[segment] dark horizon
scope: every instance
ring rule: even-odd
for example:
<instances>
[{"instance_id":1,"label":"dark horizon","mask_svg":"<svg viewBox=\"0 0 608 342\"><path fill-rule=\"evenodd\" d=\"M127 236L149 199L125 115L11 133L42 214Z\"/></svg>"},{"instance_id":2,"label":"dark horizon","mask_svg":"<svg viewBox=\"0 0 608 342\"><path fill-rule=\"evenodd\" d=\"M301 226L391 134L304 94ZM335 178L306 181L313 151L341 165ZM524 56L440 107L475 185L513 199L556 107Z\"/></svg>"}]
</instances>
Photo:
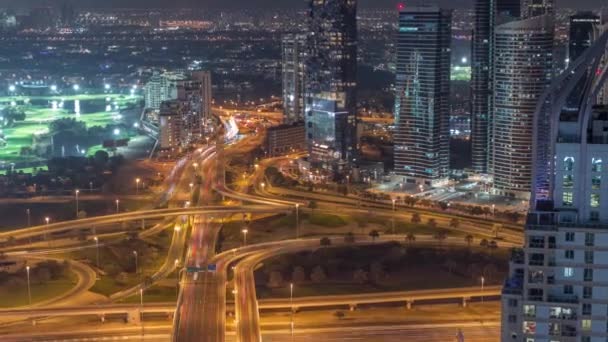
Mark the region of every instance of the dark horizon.
<instances>
[{"instance_id":1,"label":"dark horizon","mask_svg":"<svg viewBox=\"0 0 608 342\"><path fill-rule=\"evenodd\" d=\"M232 0L228 2L224 0L106 0L70 0L74 5L80 8L201 8L210 8L217 9L228 8L267 9L278 8L282 9L297 8L304 8L308 0ZM25 8L43 6L56 6L68 0L2 0L2 7ZM365 8L391 8L396 7L398 3L402 2L413 6L423 3L428 4L428 2L417 0L407 1L385 0L359 0L360 7ZM557 0L555 6L565 8L590 9L595 9L599 10L604 0ZM472 7L473 0L437 0L432 1L442 7L451 8L463 8Z\"/></svg>"}]
</instances>

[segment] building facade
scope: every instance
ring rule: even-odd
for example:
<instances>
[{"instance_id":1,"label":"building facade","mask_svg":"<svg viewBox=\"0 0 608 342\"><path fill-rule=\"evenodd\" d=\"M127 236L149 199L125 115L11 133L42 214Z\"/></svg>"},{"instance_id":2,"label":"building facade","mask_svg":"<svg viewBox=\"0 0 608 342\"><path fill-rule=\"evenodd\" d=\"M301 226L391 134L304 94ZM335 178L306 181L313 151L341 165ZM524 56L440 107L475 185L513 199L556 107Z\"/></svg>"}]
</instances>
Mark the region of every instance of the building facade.
<instances>
[{"instance_id":1,"label":"building facade","mask_svg":"<svg viewBox=\"0 0 608 342\"><path fill-rule=\"evenodd\" d=\"M599 32L600 18L592 12L581 12L570 17L569 41L568 52L568 63L576 61L592 44L597 37ZM562 115L564 120L570 119L576 119L581 99L581 95L584 91L585 79L581 79L576 87L577 90L571 93L563 109Z\"/></svg>"},{"instance_id":2,"label":"building facade","mask_svg":"<svg viewBox=\"0 0 608 342\"><path fill-rule=\"evenodd\" d=\"M534 136L535 163L531 203L525 230L525 243L522 249L514 251L509 276L503 288L502 305L502 341L549 342L605 342L608 338L608 204L606 197L608 190L606 161L608 157L608 108L595 106L598 92L608 79L608 67L600 67L608 45L608 32L599 37L593 45L563 73L557 77L550 89L543 95L536 112ZM563 120L562 110L569 97L581 80L585 81L581 103L577 110L577 120Z\"/></svg>"},{"instance_id":3,"label":"building facade","mask_svg":"<svg viewBox=\"0 0 608 342\"><path fill-rule=\"evenodd\" d=\"M525 198L529 197L532 175L532 136L534 115L538 101L551 82L553 69L553 46L554 28L552 16L546 15L500 25L496 29L493 74L493 101L491 137L492 150L490 160L495 192L504 195Z\"/></svg>"},{"instance_id":4,"label":"building facade","mask_svg":"<svg viewBox=\"0 0 608 342\"><path fill-rule=\"evenodd\" d=\"M305 84L305 75L306 45L307 37L303 34L288 34L282 37L282 83L284 110L284 122L287 123L299 122L304 120Z\"/></svg>"},{"instance_id":5,"label":"building facade","mask_svg":"<svg viewBox=\"0 0 608 342\"><path fill-rule=\"evenodd\" d=\"M273 157L285 155L293 153L305 151L306 149L306 132L303 121L289 124L285 124L268 128L266 132L264 147L267 157Z\"/></svg>"},{"instance_id":6,"label":"building facade","mask_svg":"<svg viewBox=\"0 0 608 342\"><path fill-rule=\"evenodd\" d=\"M187 80L177 82L177 100L187 103L183 104L189 108L189 112L184 115L184 128L189 136L191 141L199 140L205 136L205 129L209 123L211 117L212 99L212 90L211 73L207 71L194 71Z\"/></svg>"},{"instance_id":7,"label":"building facade","mask_svg":"<svg viewBox=\"0 0 608 342\"><path fill-rule=\"evenodd\" d=\"M521 15L522 19L526 19L538 16L549 14L553 14L554 10L554 0L522 0L521 5Z\"/></svg>"},{"instance_id":8,"label":"building facade","mask_svg":"<svg viewBox=\"0 0 608 342\"><path fill-rule=\"evenodd\" d=\"M357 163L357 123L356 119L357 103L356 89L357 53L357 34L356 11L357 5L355 0L310 0L309 19L310 30L307 39L305 106L306 138L311 162L319 167L343 173L351 163Z\"/></svg>"},{"instance_id":9,"label":"building facade","mask_svg":"<svg viewBox=\"0 0 608 342\"><path fill-rule=\"evenodd\" d=\"M189 111L184 106L183 101L173 100L172 100L162 102L159 115L159 147L161 150L172 151L178 151L181 147L185 138L184 122L183 117L183 113Z\"/></svg>"},{"instance_id":10,"label":"building facade","mask_svg":"<svg viewBox=\"0 0 608 342\"><path fill-rule=\"evenodd\" d=\"M395 174L404 178L404 183L430 185L443 181L448 176L449 166L449 112L451 40L451 11L440 9L436 7L407 7L399 11L399 31L397 35L396 84L394 150Z\"/></svg>"},{"instance_id":11,"label":"building facade","mask_svg":"<svg viewBox=\"0 0 608 342\"><path fill-rule=\"evenodd\" d=\"M472 37L472 63L471 86L471 134L472 156L472 168L479 173L488 173L488 157L490 153L490 122L492 105L491 98L492 89L493 41L495 25L519 19L521 9L520 0L497 0L493 1L483 0L476 0L474 7L474 27Z\"/></svg>"},{"instance_id":12,"label":"building facade","mask_svg":"<svg viewBox=\"0 0 608 342\"><path fill-rule=\"evenodd\" d=\"M165 101L175 99L177 98L177 86L179 82L187 79L186 74L181 72L168 72L160 73L156 72L145 85L144 90L144 94L145 108L153 110L159 110L162 102Z\"/></svg>"}]
</instances>

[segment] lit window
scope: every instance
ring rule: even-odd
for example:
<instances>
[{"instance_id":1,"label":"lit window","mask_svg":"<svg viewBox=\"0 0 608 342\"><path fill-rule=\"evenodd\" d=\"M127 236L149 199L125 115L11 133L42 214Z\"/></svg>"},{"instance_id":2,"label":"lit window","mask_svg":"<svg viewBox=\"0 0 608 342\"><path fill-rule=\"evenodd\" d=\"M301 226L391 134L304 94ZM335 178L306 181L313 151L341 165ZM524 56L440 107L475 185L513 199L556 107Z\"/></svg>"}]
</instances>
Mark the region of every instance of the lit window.
<instances>
[{"instance_id":1,"label":"lit window","mask_svg":"<svg viewBox=\"0 0 608 342\"><path fill-rule=\"evenodd\" d=\"M601 187L601 176L593 176L592 179L592 189L595 190L599 190Z\"/></svg>"},{"instance_id":2,"label":"lit window","mask_svg":"<svg viewBox=\"0 0 608 342\"><path fill-rule=\"evenodd\" d=\"M523 324L523 333L528 334L534 334L536 330L536 322L532 321L524 321Z\"/></svg>"},{"instance_id":3,"label":"lit window","mask_svg":"<svg viewBox=\"0 0 608 342\"><path fill-rule=\"evenodd\" d=\"M564 160L564 170L567 171L573 171L574 163L574 158L572 157L565 157Z\"/></svg>"},{"instance_id":4,"label":"lit window","mask_svg":"<svg viewBox=\"0 0 608 342\"><path fill-rule=\"evenodd\" d=\"M564 192L562 196L562 202L563 206L572 206L573 204L573 193L571 192Z\"/></svg>"},{"instance_id":5,"label":"lit window","mask_svg":"<svg viewBox=\"0 0 608 342\"><path fill-rule=\"evenodd\" d=\"M565 267L564 270L564 277L568 278L573 277L574 273L574 269L571 267Z\"/></svg>"},{"instance_id":6,"label":"lit window","mask_svg":"<svg viewBox=\"0 0 608 342\"><path fill-rule=\"evenodd\" d=\"M561 315L562 311L562 308L560 307L551 307L550 310L550 318L557 318Z\"/></svg>"},{"instance_id":7,"label":"lit window","mask_svg":"<svg viewBox=\"0 0 608 342\"><path fill-rule=\"evenodd\" d=\"M602 170L602 159L600 158L593 158L592 161L592 171L595 172L601 172Z\"/></svg>"},{"instance_id":8,"label":"lit window","mask_svg":"<svg viewBox=\"0 0 608 342\"><path fill-rule=\"evenodd\" d=\"M585 330L590 330L591 328L591 320L587 319L583 319L585 320L582 320L582 329Z\"/></svg>"},{"instance_id":9,"label":"lit window","mask_svg":"<svg viewBox=\"0 0 608 342\"><path fill-rule=\"evenodd\" d=\"M592 193L590 197L590 206L594 208L596 208L600 206L600 194L598 193Z\"/></svg>"},{"instance_id":10,"label":"lit window","mask_svg":"<svg viewBox=\"0 0 608 342\"><path fill-rule=\"evenodd\" d=\"M535 317L535 305L524 305L523 307L524 315L528 317Z\"/></svg>"},{"instance_id":11,"label":"lit window","mask_svg":"<svg viewBox=\"0 0 608 342\"><path fill-rule=\"evenodd\" d=\"M562 184L563 188L572 188L574 184L573 185L574 181L573 176L569 174L563 176L563 182Z\"/></svg>"}]
</instances>

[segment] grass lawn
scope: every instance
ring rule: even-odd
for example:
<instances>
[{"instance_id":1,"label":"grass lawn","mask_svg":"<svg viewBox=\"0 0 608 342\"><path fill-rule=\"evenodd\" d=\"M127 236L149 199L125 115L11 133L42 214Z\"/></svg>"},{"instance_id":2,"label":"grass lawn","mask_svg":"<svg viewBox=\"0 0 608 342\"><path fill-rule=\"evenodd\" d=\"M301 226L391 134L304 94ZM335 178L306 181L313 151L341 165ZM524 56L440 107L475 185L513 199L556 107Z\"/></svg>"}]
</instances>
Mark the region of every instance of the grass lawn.
<instances>
[{"instance_id":1,"label":"grass lawn","mask_svg":"<svg viewBox=\"0 0 608 342\"><path fill-rule=\"evenodd\" d=\"M176 287L155 285L144 291L143 296L144 304L146 303L173 302L177 301L177 296ZM139 294L123 299L125 300L119 301L122 303L140 303L140 298Z\"/></svg>"},{"instance_id":2,"label":"grass lawn","mask_svg":"<svg viewBox=\"0 0 608 342\"><path fill-rule=\"evenodd\" d=\"M486 278L486 285L496 285L501 283L508 271L509 250L505 249L490 250L482 247L451 247L437 248L395 243L394 242L363 246L339 247L281 255L265 261L262 267L255 271L256 286L259 298L289 297L289 282L295 283L294 296L315 296L394 291L404 291L458 287L477 286L482 275Z\"/></svg>"},{"instance_id":3,"label":"grass lawn","mask_svg":"<svg viewBox=\"0 0 608 342\"><path fill-rule=\"evenodd\" d=\"M345 216L331 215L333 214L317 213L314 212L309 215L307 215L303 218L307 219L310 224L312 224L325 227L334 228L340 227L344 226L348 224L348 220Z\"/></svg>"},{"instance_id":4,"label":"grass lawn","mask_svg":"<svg viewBox=\"0 0 608 342\"><path fill-rule=\"evenodd\" d=\"M141 277L129 274L124 282L119 282L115 277L107 276L103 276L95 282L94 286L89 291L107 296L111 295L122 290L129 288L136 285L140 282Z\"/></svg>"},{"instance_id":5,"label":"grass lawn","mask_svg":"<svg viewBox=\"0 0 608 342\"><path fill-rule=\"evenodd\" d=\"M21 148L31 146L33 142L33 135L48 132L48 123L61 118L74 118L85 123L87 127L100 126L105 126L109 124L122 122L122 118L117 115L120 109L129 104L138 102L141 98L115 94L82 94L84 95L60 96L49 96L27 97L22 96L10 97L0 97L0 107L9 106L14 103L26 113L25 121L17 122L11 127L5 127L2 131L6 140L6 145L0 148L0 161L6 163L42 162L42 159L34 155L21 155ZM68 109L61 107L53 108L52 103L61 103L65 101L85 101L82 105L83 109L82 114L74 114L72 108ZM101 106L107 106L106 111L86 111L86 101L94 101L101 102ZM36 104L30 102L36 100Z\"/></svg>"},{"instance_id":6,"label":"grass lawn","mask_svg":"<svg viewBox=\"0 0 608 342\"><path fill-rule=\"evenodd\" d=\"M77 281L76 276L72 274L72 275L63 279L52 280L43 284L33 283L31 285L31 289L32 303L48 300L59 296L68 291L75 286ZM16 288L7 289L3 288L0 288L0 308L8 308L28 305L28 300L27 285Z\"/></svg>"}]
</instances>

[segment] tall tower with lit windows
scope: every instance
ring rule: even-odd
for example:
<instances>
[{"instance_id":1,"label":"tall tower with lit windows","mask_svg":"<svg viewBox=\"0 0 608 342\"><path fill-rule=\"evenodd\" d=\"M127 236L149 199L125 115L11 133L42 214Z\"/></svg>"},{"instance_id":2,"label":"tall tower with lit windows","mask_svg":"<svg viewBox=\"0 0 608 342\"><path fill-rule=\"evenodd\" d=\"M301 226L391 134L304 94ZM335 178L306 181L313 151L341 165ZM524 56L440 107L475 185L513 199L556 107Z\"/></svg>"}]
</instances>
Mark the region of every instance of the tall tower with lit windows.
<instances>
[{"instance_id":1,"label":"tall tower with lit windows","mask_svg":"<svg viewBox=\"0 0 608 342\"><path fill-rule=\"evenodd\" d=\"M524 247L513 251L509 277L503 286L502 303L502 341L548 342L552 341L605 342L608 338L608 232L608 107L596 105L598 93L608 81L608 66L601 63L608 53L608 31L604 33L559 75L537 103L533 125L533 176L530 206L526 221ZM565 118L562 112L571 94L580 91L580 101L573 114Z\"/></svg>"}]
</instances>

